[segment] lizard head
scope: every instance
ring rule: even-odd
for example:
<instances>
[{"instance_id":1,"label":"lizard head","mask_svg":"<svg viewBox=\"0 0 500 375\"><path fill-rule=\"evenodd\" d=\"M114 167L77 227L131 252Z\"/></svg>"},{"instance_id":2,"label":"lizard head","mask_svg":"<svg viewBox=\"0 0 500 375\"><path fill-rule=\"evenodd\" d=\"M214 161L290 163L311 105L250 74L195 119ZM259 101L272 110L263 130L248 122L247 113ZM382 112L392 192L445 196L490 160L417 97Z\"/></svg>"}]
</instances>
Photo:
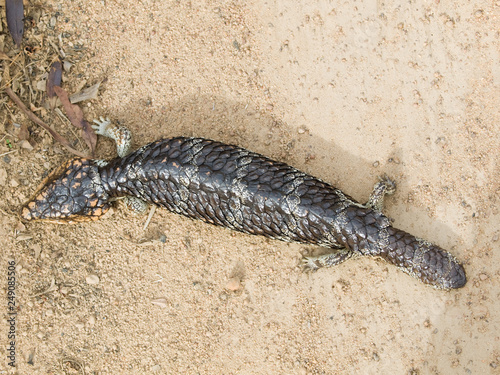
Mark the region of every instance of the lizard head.
<instances>
[{"instance_id":1,"label":"lizard head","mask_svg":"<svg viewBox=\"0 0 500 375\"><path fill-rule=\"evenodd\" d=\"M53 171L41 184L32 198L21 208L21 217L25 220L45 220L58 223L71 223L85 221L96 220L110 208L109 197L102 184L96 164L91 159L77 158L69 161Z\"/></svg>"}]
</instances>

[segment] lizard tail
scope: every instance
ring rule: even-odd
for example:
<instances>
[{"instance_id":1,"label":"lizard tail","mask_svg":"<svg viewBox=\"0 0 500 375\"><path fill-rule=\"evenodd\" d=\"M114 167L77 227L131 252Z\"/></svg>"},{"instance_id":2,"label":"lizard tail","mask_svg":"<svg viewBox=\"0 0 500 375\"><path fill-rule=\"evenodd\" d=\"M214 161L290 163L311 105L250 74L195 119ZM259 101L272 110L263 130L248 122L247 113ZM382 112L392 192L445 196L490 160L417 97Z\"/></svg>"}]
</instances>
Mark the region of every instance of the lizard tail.
<instances>
[{"instance_id":1,"label":"lizard tail","mask_svg":"<svg viewBox=\"0 0 500 375\"><path fill-rule=\"evenodd\" d=\"M464 268L453 255L438 246L416 237L402 230L389 226L387 229L387 236L383 242L386 244L379 255L388 262L397 266L405 272L417 278L425 283L440 289L454 289L463 287L467 280Z\"/></svg>"}]
</instances>

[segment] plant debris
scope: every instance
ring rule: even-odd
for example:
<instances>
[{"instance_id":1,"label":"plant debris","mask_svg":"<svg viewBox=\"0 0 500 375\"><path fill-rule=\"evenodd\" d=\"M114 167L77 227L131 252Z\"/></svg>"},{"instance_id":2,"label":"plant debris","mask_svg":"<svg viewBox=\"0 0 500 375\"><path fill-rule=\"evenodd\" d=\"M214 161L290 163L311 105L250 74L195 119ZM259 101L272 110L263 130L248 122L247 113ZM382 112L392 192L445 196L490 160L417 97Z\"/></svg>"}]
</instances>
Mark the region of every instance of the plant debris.
<instances>
[{"instance_id":1,"label":"plant debris","mask_svg":"<svg viewBox=\"0 0 500 375\"><path fill-rule=\"evenodd\" d=\"M86 155L72 148L70 144L67 140L52 129L35 115L34 113L30 111L13 91L9 86L4 89L7 94L28 117L34 122L49 132L54 139L60 143L70 151L76 155L82 157L86 157Z\"/></svg>"},{"instance_id":2,"label":"plant debris","mask_svg":"<svg viewBox=\"0 0 500 375\"><path fill-rule=\"evenodd\" d=\"M7 23L9 31L17 47L19 48L23 38L24 28L24 11L23 0L5 0L6 12Z\"/></svg>"},{"instance_id":3,"label":"plant debris","mask_svg":"<svg viewBox=\"0 0 500 375\"><path fill-rule=\"evenodd\" d=\"M76 127L82 130L82 137L90 149L93 156L97 141L97 136L91 126L84 118L83 112L79 106L71 103L69 100L68 93L63 89L59 86L55 86L54 90L61 101L68 117L72 124Z\"/></svg>"},{"instance_id":4,"label":"plant debris","mask_svg":"<svg viewBox=\"0 0 500 375\"><path fill-rule=\"evenodd\" d=\"M46 83L46 87L47 95L49 99L49 105L52 110L57 106L57 101L58 97L54 89L55 86L61 86L62 76L62 65L60 61L54 61L51 65Z\"/></svg>"},{"instance_id":5,"label":"plant debris","mask_svg":"<svg viewBox=\"0 0 500 375\"><path fill-rule=\"evenodd\" d=\"M72 104L78 103L82 101L93 99L97 98L98 91L101 83L100 81L99 83L95 84L80 91L69 96L69 99Z\"/></svg>"}]
</instances>

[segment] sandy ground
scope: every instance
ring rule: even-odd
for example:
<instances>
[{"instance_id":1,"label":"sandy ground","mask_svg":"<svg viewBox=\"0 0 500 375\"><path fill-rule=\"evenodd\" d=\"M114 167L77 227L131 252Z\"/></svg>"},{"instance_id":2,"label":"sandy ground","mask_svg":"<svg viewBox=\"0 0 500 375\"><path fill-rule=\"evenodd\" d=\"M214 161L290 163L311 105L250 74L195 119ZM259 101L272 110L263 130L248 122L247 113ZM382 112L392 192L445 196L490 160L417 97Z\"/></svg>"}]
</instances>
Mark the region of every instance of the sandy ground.
<instances>
[{"instance_id":1,"label":"sandy ground","mask_svg":"<svg viewBox=\"0 0 500 375\"><path fill-rule=\"evenodd\" d=\"M40 1L36 7L55 34L62 34L61 48L80 51L65 79L69 93L103 80L98 98L83 105L88 120L104 115L127 125L134 133L136 147L163 136L196 135L233 143L288 163L337 186L360 201L366 200L378 175L387 174L398 183L397 193L386 201L386 212L397 226L446 248L464 262L470 280L464 289L448 292L431 289L393 267L375 259L359 259L311 274L301 272L300 257L317 249L240 234L158 210L147 230L142 229L147 217L133 215L120 205L99 222L66 226L38 223L20 224L15 212L49 171L71 156L3 98L0 154L11 151L5 141L7 135L15 152L0 157L0 232L3 314L0 326L0 374L15 372L7 364L6 282L8 259L15 260L17 281L16 369L19 374L447 374L500 374L499 250L500 218L499 1L454 2L448 1L399 2L351 1L185 1L125 0L77 1ZM12 123L27 124L36 142L32 151L21 146ZM50 112L44 120L74 140L73 131ZM114 156L112 142L99 139L98 157Z\"/></svg>"}]
</instances>

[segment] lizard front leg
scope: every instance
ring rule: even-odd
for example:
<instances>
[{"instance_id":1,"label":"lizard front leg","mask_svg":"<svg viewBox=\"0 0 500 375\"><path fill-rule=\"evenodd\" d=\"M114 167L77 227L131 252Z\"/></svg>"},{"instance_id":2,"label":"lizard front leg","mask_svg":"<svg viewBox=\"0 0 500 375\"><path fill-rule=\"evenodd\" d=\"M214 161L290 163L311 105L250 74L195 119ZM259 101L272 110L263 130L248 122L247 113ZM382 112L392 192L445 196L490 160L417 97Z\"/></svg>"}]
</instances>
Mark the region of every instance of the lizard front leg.
<instances>
[{"instance_id":1,"label":"lizard front leg","mask_svg":"<svg viewBox=\"0 0 500 375\"><path fill-rule=\"evenodd\" d=\"M115 141L118 157L126 157L130 152L132 144L132 135L129 129L123 126L119 126L113 123L107 118L100 117L100 120L94 120L95 125L91 125L97 134L110 138ZM149 206L149 204L140 198L128 196L123 199L127 207L135 213L140 214L145 213ZM105 166L107 162L99 160L98 163L101 166Z\"/></svg>"}]
</instances>

